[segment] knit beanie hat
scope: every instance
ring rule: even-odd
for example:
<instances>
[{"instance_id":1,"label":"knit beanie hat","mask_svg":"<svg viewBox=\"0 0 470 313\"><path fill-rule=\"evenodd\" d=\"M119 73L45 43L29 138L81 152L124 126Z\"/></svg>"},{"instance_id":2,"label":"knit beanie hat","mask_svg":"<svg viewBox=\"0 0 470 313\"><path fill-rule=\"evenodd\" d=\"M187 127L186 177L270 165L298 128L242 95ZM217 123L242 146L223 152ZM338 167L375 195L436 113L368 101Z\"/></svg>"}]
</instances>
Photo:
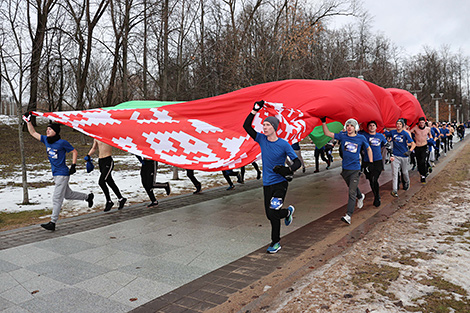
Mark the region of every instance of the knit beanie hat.
<instances>
[{"instance_id":1,"label":"knit beanie hat","mask_svg":"<svg viewBox=\"0 0 470 313\"><path fill-rule=\"evenodd\" d=\"M272 116L268 116L263 122L263 123L265 122L269 122L273 127L276 132L277 130L279 125L279 121L276 117Z\"/></svg>"},{"instance_id":2,"label":"knit beanie hat","mask_svg":"<svg viewBox=\"0 0 470 313\"><path fill-rule=\"evenodd\" d=\"M49 123L48 126L49 127L57 134L55 135L59 135L60 131L60 124L56 123Z\"/></svg>"},{"instance_id":3,"label":"knit beanie hat","mask_svg":"<svg viewBox=\"0 0 470 313\"><path fill-rule=\"evenodd\" d=\"M344 125L344 129L346 132L346 126L348 125L352 125L355 129L356 133L359 129L359 126L358 121L353 118L351 118L347 120Z\"/></svg>"},{"instance_id":4,"label":"knit beanie hat","mask_svg":"<svg viewBox=\"0 0 470 313\"><path fill-rule=\"evenodd\" d=\"M397 121L397 124L399 121L402 125L402 127L405 127L406 125L405 119L401 118L400 117Z\"/></svg>"}]
</instances>

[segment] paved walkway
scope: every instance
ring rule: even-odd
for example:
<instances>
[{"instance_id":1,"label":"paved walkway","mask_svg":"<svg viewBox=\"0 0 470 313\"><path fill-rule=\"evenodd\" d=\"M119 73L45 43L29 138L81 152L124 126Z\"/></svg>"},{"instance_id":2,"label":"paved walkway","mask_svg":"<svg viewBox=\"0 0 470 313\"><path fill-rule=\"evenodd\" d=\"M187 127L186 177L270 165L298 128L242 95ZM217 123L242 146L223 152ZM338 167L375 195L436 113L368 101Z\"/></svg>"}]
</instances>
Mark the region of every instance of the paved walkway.
<instances>
[{"instance_id":1,"label":"paved walkway","mask_svg":"<svg viewBox=\"0 0 470 313\"><path fill-rule=\"evenodd\" d=\"M47 232L36 226L0 233L0 310L6 312L113 312L200 312L224 303L228 297L298 256L314 242L320 240L339 227L353 231L365 227L356 225L350 228L339 221L347 201L344 183L340 176L339 162L335 161L333 169L314 174L311 168L304 174L298 174L290 185L286 202L296 204L295 219L291 226L282 228L282 249L278 254L270 255L264 252L270 240L270 225L264 214L261 181L250 181L232 191L226 191L223 187L205 191L202 195L188 195L172 197L162 200L158 209L148 209L142 206L134 206L108 214L98 213L59 221L56 232ZM363 214L374 218L391 206L384 205L382 210L373 209L369 193L364 208L357 214L357 221ZM388 165L379 182L384 185L383 199L388 198L391 174ZM365 193L371 191L365 179L361 179L360 189ZM448 157L457 150L458 144Z\"/></svg>"}]
</instances>

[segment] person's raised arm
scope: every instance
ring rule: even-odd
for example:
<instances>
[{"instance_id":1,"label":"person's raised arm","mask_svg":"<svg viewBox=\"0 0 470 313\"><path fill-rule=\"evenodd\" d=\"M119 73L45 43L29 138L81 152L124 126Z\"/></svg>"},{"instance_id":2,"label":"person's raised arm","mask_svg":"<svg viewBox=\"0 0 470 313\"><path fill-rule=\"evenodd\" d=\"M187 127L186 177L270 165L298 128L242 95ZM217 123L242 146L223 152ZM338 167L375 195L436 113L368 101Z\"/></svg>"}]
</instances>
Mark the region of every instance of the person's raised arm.
<instances>
[{"instance_id":1,"label":"person's raised arm","mask_svg":"<svg viewBox=\"0 0 470 313\"><path fill-rule=\"evenodd\" d=\"M326 117L324 117L320 118L320 119L322 123L322 126L324 134L329 137L334 138L334 133L329 130L326 124Z\"/></svg>"},{"instance_id":2,"label":"person's raised arm","mask_svg":"<svg viewBox=\"0 0 470 313\"><path fill-rule=\"evenodd\" d=\"M257 132L253 129L252 124L254 117L258 111L262 108L264 104L263 100L254 103L253 109L247 117L244 122L243 127L248 134L254 139L256 138Z\"/></svg>"},{"instance_id":3,"label":"person's raised arm","mask_svg":"<svg viewBox=\"0 0 470 313\"><path fill-rule=\"evenodd\" d=\"M31 117L31 112L26 112L28 113L23 114L23 119L27 125L28 131L32 137L33 137L38 140L41 140L41 135L38 133L36 131L34 127L30 121Z\"/></svg>"}]
</instances>

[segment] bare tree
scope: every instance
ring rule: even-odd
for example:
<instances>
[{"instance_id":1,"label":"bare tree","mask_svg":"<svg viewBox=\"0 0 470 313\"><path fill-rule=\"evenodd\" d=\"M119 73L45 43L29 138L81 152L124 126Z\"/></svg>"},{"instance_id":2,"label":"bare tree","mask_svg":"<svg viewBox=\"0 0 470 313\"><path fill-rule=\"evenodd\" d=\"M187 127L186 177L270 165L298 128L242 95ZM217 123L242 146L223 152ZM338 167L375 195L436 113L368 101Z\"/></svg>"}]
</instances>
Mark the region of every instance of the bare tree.
<instances>
[{"instance_id":1,"label":"bare tree","mask_svg":"<svg viewBox=\"0 0 470 313\"><path fill-rule=\"evenodd\" d=\"M28 27L32 45L30 64L30 97L28 105L28 110L35 110L37 106L38 84L39 70L41 62L41 57L45 35L47 28L48 17L50 12L56 4L58 0L26 0L27 10L27 17ZM37 17L34 23L33 21L33 17ZM35 123L34 117L32 120L33 124Z\"/></svg>"},{"instance_id":2,"label":"bare tree","mask_svg":"<svg viewBox=\"0 0 470 313\"><path fill-rule=\"evenodd\" d=\"M28 51L24 51L24 47L28 46L25 42L21 34L25 27L23 23L26 14L23 10L21 0L8 1L5 6L0 10L1 18L5 23L4 23L0 33L0 61L2 65L1 78L8 84L11 97L16 104L18 119L18 131L20 148L22 175L23 199L22 204L30 204L29 199L27 181L27 171L24 144L24 138L22 128L22 115L23 111L22 104L24 95L26 90L29 85L27 81L27 72L29 69L27 55L31 55Z\"/></svg>"}]
</instances>

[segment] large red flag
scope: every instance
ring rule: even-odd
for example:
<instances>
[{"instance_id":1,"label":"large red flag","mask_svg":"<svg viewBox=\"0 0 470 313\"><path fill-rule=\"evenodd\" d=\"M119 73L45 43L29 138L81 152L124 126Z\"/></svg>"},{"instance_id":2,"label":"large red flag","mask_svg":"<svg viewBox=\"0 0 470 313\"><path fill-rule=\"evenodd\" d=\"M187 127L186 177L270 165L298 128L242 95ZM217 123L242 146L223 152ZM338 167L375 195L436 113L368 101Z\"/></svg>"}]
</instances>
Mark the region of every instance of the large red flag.
<instances>
[{"instance_id":1,"label":"large red flag","mask_svg":"<svg viewBox=\"0 0 470 313\"><path fill-rule=\"evenodd\" d=\"M314 127L321 125L319 118L326 115L328 121L337 121L343 123L350 118L356 118L360 124L374 119L381 127L394 125L398 117L407 118L409 122L415 121L422 113L419 104L410 93L400 90L388 90L356 78L342 78L331 81L305 80L291 80L272 82L249 87L215 97L151 108L99 109L80 111L41 113L34 113L71 127L104 142L128 152L187 169L214 171L236 168L249 164L259 156L259 147L247 134L243 128L243 122L250 112L255 101L266 100L266 105L255 117L253 125L258 132L262 131L261 123L269 115L275 115L280 121L278 136L292 143L300 141L313 131Z\"/></svg>"}]
</instances>

